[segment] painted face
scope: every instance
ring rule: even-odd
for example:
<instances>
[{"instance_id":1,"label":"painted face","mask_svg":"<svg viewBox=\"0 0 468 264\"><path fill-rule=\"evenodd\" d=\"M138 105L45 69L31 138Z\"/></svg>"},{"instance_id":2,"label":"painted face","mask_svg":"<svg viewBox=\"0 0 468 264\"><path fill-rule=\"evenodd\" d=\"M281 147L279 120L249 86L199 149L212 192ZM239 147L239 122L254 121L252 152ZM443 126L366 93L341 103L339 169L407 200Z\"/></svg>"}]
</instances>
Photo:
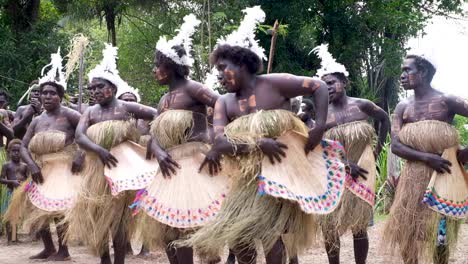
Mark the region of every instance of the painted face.
<instances>
[{"instance_id":1,"label":"painted face","mask_svg":"<svg viewBox=\"0 0 468 264\"><path fill-rule=\"evenodd\" d=\"M423 82L423 78L421 72L419 72L414 62L414 59L410 58L411 59L405 59L402 65L401 70L402 68L402 73L400 77L400 82L402 86L405 90L412 90Z\"/></svg>"},{"instance_id":2,"label":"painted face","mask_svg":"<svg viewBox=\"0 0 468 264\"><path fill-rule=\"evenodd\" d=\"M60 106L61 101L61 97L59 95L56 87L55 86L46 84L42 89L41 96L40 98L43 106L46 111L50 111L55 109Z\"/></svg>"},{"instance_id":3,"label":"painted face","mask_svg":"<svg viewBox=\"0 0 468 264\"><path fill-rule=\"evenodd\" d=\"M20 159L20 144L16 144L12 146L11 146L9 150L9 155L12 161L18 162Z\"/></svg>"},{"instance_id":4,"label":"painted face","mask_svg":"<svg viewBox=\"0 0 468 264\"><path fill-rule=\"evenodd\" d=\"M136 96L131 93L125 93L123 94L117 99L122 100L128 102L135 102L136 104L137 100Z\"/></svg>"},{"instance_id":5,"label":"painted face","mask_svg":"<svg viewBox=\"0 0 468 264\"><path fill-rule=\"evenodd\" d=\"M8 104L7 98L3 95L0 95L0 109L6 109Z\"/></svg>"},{"instance_id":6,"label":"painted face","mask_svg":"<svg viewBox=\"0 0 468 264\"><path fill-rule=\"evenodd\" d=\"M322 80L326 83L328 89L329 95L329 102L331 103L344 96L346 84L333 74L327 74L329 75L322 76Z\"/></svg>"},{"instance_id":7,"label":"painted face","mask_svg":"<svg viewBox=\"0 0 468 264\"><path fill-rule=\"evenodd\" d=\"M100 105L105 104L111 101L115 97L116 89L116 88L109 83L109 82L99 78L94 78L88 86L88 91L90 95L91 98L94 98L95 103L102 104Z\"/></svg>"},{"instance_id":8,"label":"painted face","mask_svg":"<svg viewBox=\"0 0 468 264\"><path fill-rule=\"evenodd\" d=\"M241 67L226 59L219 59L216 63L216 67L219 73L218 76L219 83L230 93L235 93L241 89L240 85L241 73Z\"/></svg>"},{"instance_id":9,"label":"painted face","mask_svg":"<svg viewBox=\"0 0 468 264\"><path fill-rule=\"evenodd\" d=\"M160 85L167 85L170 81L170 71L165 64L161 63L157 60L155 59L153 70L152 69L155 78Z\"/></svg>"}]
</instances>

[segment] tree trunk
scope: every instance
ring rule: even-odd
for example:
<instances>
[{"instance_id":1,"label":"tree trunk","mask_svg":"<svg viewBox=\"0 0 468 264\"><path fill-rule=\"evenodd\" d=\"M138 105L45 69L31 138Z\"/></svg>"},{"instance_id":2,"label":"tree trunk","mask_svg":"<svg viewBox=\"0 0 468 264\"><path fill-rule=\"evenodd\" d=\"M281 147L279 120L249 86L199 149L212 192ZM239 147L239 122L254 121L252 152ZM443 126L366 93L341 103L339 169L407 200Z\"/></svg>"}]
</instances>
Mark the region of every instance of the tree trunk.
<instances>
[{"instance_id":1,"label":"tree trunk","mask_svg":"<svg viewBox=\"0 0 468 264\"><path fill-rule=\"evenodd\" d=\"M37 20L39 16L40 6L40 0L27 0L22 2L17 0L9 0L5 5L5 9L7 14L10 18L11 24L13 31L17 34L20 32L29 30L31 27Z\"/></svg>"},{"instance_id":2,"label":"tree trunk","mask_svg":"<svg viewBox=\"0 0 468 264\"><path fill-rule=\"evenodd\" d=\"M105 12L106 24L108 32L108 40L110 37L110 41L111 43L114 47L117 46L116 35L116 28L115 23L116 17L115 10L114 6L110 5L108 5L107 7L106 5Z\"/></svg>"}]
</instances>

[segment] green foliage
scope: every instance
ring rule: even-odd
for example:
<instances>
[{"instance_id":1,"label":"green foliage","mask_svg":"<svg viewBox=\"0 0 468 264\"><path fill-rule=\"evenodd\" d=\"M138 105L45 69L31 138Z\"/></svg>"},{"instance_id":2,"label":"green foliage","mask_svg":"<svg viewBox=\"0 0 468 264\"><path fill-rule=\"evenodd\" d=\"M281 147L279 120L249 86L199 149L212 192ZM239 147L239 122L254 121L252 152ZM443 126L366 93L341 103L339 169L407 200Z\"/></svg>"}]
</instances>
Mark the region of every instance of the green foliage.
<instances>
[{"instance_id":1,"label":"green foliage","mask_svg":"<svg viewBox=\"0 0 468 264\"><path fill-rule=\"evenodd\" d=\"M464 127L468 125L468 117L464 117L459 115L456 115L454 119L453 125L456 127L460 135L460 141L462 146L468 146L468 128L466 127Z\"/></svg>"},{"instance_id":2,"label":"green foliage","mask_svg":"<svg viewBox=\"0 0 468 264\"><path fill-rule=\"evenodd\" d=\"M27 89L31 81L39 78L42 67L49 63L51 53L56 52L58 47L62 46L62 56L67 52L64 49L67 42L67 34L62 31L58 23L62 16L50 1L44 0L40 2L39 19L27 29L15 32L11 30L15 22L3 12L0 11L0 41L2 48L0 52L0 83L1 88L6 90L11 98L10 105L14 110L16 107L16 103L21 96Z\"/></svg>"},{"instance_id":3,"label":"green foliage","mask_svg":"<svg viewBox=\"0 0 468 264\"><path fill-rule=\"evenodd\" d=\"M403 46L406 40L421 31L428 19L434 14L445 14L460 11L462 0L450 1L401 0L389 1L374 0L358 1L354 0L318 1L293 0L286 1L244 0L236 1L182 0L166 1L132 0L123 1L119 0L41 0L38 18L32 14L24 13L23 19L29 27L25 29L18 26L7 6L16 0L0 0L0 41L2 45L0 75L23 82L18 82L0 77L0 84L17 100L27 87L27 83L39 76L41 67L49 62L49 54L61 46L64 56L70 37L77 33L83 33L90 38L91 43L85 55L86 73L101 60L103 42L115 41L119 48L118 66L122 77L135 87L140 89L144 103L154 106L167 88L157 85L152 75L155 44L160 36L174 37L184 15L194 13L202 22L194 37L194 57L196 61L191 71L191 78L202 82L211 67L208 59L217 39L228 34L239 25L245 7L260 4L267 15L266 20L256 34L268 54L271 38L268 33L277 18L280 24L272 72L286 72L300 75L311 76L319 66L319 60L309 51L320 43L329 43L331 52L350 72L351 86L348 92L351 96L365 97L377 103L386 110L391 110L397 102L399 68L404 52ZM75 92L78 80L75 73L69 81L70 92ZM28 0L34 4L40 0ZM289 12L283 12L286 4Z\"/></svg>"}]
</instances>

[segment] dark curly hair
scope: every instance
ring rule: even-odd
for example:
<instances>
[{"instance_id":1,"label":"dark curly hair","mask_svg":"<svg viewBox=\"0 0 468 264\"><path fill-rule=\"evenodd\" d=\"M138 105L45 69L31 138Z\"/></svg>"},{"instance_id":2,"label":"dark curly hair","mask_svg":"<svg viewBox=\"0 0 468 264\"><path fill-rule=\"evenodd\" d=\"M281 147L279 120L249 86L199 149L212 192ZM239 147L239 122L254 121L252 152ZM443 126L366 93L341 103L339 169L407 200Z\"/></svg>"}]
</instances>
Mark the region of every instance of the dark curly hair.
<instances>
[{"instance_id":1,"label":"dark curly hair","mask_svg":"<svg viewBox=\"0 0 468 264\"><path fill-rule=\"evenodd\" d=\"M1 89L0 90L0 96L3 95L8 102L9 99L9 95L5 90Z\"/></svg>"},{"instance_id":2,"label":"dark curly hair","mask_svg":"<svg viewBox=\"0 0 468 264\"><path fill-rule=\"evenodd\" d=\"M404 58L407 59L413 59L414 61L414 63L418 71L426 71L427 74L425 80L430 83L432 80L436 72L434 65L427 60L420 56L416 55L408 55Z\"/></svg>"},{"instance_id":3,"label":"dark curly hair","mask_svg":"<svg viewBox=\"0 0 468 264\"><path fill-rule=\"evenodd\" d=\"M330 73L323 76L331 75L334 76L343 83L346 84L350 83L349 82L348 78L342 73L340 72L333 72L335 73Z\"/></svg>"},{"instance_id":4,"label":"dark curly hair","mask_svg":"<svg viewBox=\"0 0 468 264\"><path fill-rule=\"evenodd\" d=\"M63 86L58 84L54 82L46 82L41 84L39 90L41 94L43 90L45 85L50 85L55 87L57 92L57 93L61 99L63 99L65 92L65 90Z\"/></svg>"},{"instance_id":5,"label":"dark curly hair","mask_svg":"<svg viewBox=\"0 0 468 264\"><path fill-rule=\"evenodd\" d=\"M263 71L263 65L261 59L255 53L248 49L237 46L231 46L226 44L219 46L214 50L210 56L210 60L211 64L216 64L218 60L222 59L226 59L230 61L239 66L245 65L249 73L254 74L259 73Z\"/></svg>"},{"instance_id":6,"label":"dark curly hair","mask_svg":"<svg viewBox=\"0 0 468 264\"><path fill-rule=\"evenodd\" d=\"M175 73L176 77L180 77L184 78L188 76L190 72L190 70L188 66L178 64L158 50L156 50L156 60L161 66L162 64L167 65L167 68ZM178 45L172 47L180 58L187 54L185 50L182 46Z\"/></svg>"},{"instance_id":7,"label":"dark curly hair","mask_svg":"<svg viewBox=\"0 0 468 264\"><path fill-rule=\"evenodd\" d=\"M12 140L8 143L7 150L8 151L10 151L12 147L12 146L17 145L21 145L22 143L23 142L19 139L16 138Z\"/></svg>"}]
</instances>

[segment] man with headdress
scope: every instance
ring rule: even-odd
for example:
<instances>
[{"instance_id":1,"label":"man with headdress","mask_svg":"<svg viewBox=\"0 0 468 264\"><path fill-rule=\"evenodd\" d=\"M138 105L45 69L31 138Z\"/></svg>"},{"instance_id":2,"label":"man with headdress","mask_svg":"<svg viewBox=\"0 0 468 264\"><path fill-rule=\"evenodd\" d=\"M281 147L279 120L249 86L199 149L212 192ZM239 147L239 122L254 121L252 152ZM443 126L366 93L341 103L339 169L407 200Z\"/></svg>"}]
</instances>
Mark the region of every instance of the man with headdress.
<instances>
[{"instance_id":1,"label":"man with headdress","mask_svg":"<svg viewBox=\"0 0 468 264\"><path fill-rule=\"evenodd\" d=\"M227 189L227 178L213 178L207 173L197 173L200 163L190 164L183 161L182 166L177 163L178 160L186 160L195 156L204 156L208 150L206 144L211 143L207 130L207 107L213 107L219 95L201 84L188 78L190 68L194 62L191 52L192 36L200 22L194 15L190 14L184 17L184 22L181 26L179 32L173 39L168 41L162 36L156 46L154 74L157 81L160 85L169 85L169 92L161 98L158 108L158 116L152 123L151 132L155 141L151 143L158 148L156 155L161 171L138 199L141 210L140 231L147 242L151 245L164 248L170 263L193 263L193 249L188 247L174 247L170 242L181 238L195 229L207 224L215 215ZM175 217L171 217L172 212L178 212ZM172 198L177 192L177 199ZM171 208L167 212L164 208ZM191 175L186 177L188 171Z\"/></svg>"},{"instance_id":2,"label":"man with headdress","mask_svg":"<svg viewBox=\"0 0 468 264\"><path fill-rule=\"evenodd\" d=\"M83 175L83 187L72 210L67 213L66 220L70 220L69 237L79 239L85 242L93 253L101 257L101 263L111 263L108 240L109 234L113 237L114 257L114 264L120 264L125 262L126 247L131 217L129 206L135 195L132 190L144 188L154 175L155 171L155 164L150 169L148 163L145 159L145 149L133 142L138 140L139 135L133 118L147 120L152 120L157 113L155 109L140 104L127 102L117 99L116 95L119 89L127 84L119 77L116 62L117 48L107 44L103 52L103 61L88 73L89 81L88 90L93 94L96 104L88 108L81 118L76 131L76 140L79 146L86 151L86 157Z\"/></svg>"},{"instance_id":3,"label":"man with headdress","mask_svg":"<svg viewBox=\"0 0 468 264\"><path fill-rule=\"evenodd\" d=\"M214 253L226 243L233 249L239 263L256 263L255 239L259 239L263 245L268 263L284 263L285 255L281 235L286 232L289 238L286 246L290 255L295 255L296 251L306 247L310 239L314 236L317 225L314 220L313 214L325 214L333 211L339 200L343 185L344 166L336 157L340 155L334 142L321 141L324 130L327 111L328 93L325 85L322 81L306 77L283 74L256 75L262 70L262 61L265 57L264 52L255 39L255 27L265 19L265 13L258 6L243 10L246 14L238 29L225 38L218 40L218 45L211 55L211 61L218 71L221 85L227 89L228 93L220 97L215 105L214 118L215 142L201 167L207 166L212 173L220 173L221 155L225 155L222 173L229 173L233 181L231 190L218 214L210 225L205 226L198 231L185 243L193 245L198 251ZM302 95L313 95L317 108L317 123L314 129L308 130L304 123L290 112L290 99ZM320 149L328 149L326 153Z\"/></svg>"},{"instance_id":4,"label":"man with headdress","mask_svg":"<svg viewBox=\"0 0 468 264\"><path fill-rule=\"evenodd\" d=\"M7 218L16 223L21 220L34 231L38 231L44 244L44 250L29 259L66 260L70 259L68 248L64 240L67 225L60 222L63 217L64 211L72 207L81 181L81 177L73 174L81 170L82 161L81 152L77 151L77 147L74 143L75 130L80 118L80 113L61 105L66 87L61 65L62 59L59 52L51 55L52 59L50 71L41 78L39 82L40 99L45 110L31 122L23 139L21 150L22 158L28 166L32 176L32 180L16 190L7 213ZM59 248L57 252L55 248L49 227L51 220L56 220Z\"/></svg>"},{"instance_id":5,"label":"man with headdress","mask_svg":"<svg viewBox=\"0 0 468 264\"><path fill-rule=\"evenodd\" d=\"M25 98L27 96L29 99L29 105L20 106L17 110L14 116L12 127L13 127L14 134L16 138L22 139L25 134L27 129L33 118L38 115L42 112L42 107L39 97L40 99L39 85L37 79L31 82L30 86L26 92L21 99Z\"/></svg>"},{"instance_id":6,"label":"man with headdress","mask_svg":"<svg viewBox=\"0 0 468 264\"><path fill-rule=\"evenodd\" d=\"M337 62L328 51L328 45L324 44L313 49L322 60L321 64L322 68L317 71L317 76L323 80L327 85L329 93L329 103L326 127L325 138L336 140L342 143L346 152L347 175L346 184L346 189L338 209L321 219L322 230L325 240L325 245L329 262L335 264L339 264L340 235L351 229L353 235L355 262L359 264L366 263L369 245L367 231L368 225L373 213L373 207L375 200L375 185L376 167L375 158L380 154L390 128L390 120L385 111L370 101L365 99L346 96L346 88L348 84L348 73L343 65ZM379 131L377 144L374 151L372 147L375 135L373 127L366 121L370 118L378 122Z\"/></svg>"},{"instance_id":7,"label":"man with headdress","mask_svg":"<svg viewBox=\"0 0 468 264\"><path fill-rule=\"evenodd\" d=\"M455 244L460 223L459 219L466 218L468 214L467 206L468 184L463 169L459 164L468 162L468 147L459 150L459 136L456 129L450 125L453 121L455 114L468 117L468 102L461 98L445 94L431 87L431 81L436 72L436 68L431 57L420 55L407 55L403 62L400 82L405 90L414 90L414 95L400 102L396 107L394 114L391 134L392 138L391 148L393 153L406 160L399 181L389 219L386 225L383 238L389 248L399 251L405 263L414 264L431 262L431 257L435 264L444 264L449 262L449 250Z\"/></svg>"}]
</instances>

